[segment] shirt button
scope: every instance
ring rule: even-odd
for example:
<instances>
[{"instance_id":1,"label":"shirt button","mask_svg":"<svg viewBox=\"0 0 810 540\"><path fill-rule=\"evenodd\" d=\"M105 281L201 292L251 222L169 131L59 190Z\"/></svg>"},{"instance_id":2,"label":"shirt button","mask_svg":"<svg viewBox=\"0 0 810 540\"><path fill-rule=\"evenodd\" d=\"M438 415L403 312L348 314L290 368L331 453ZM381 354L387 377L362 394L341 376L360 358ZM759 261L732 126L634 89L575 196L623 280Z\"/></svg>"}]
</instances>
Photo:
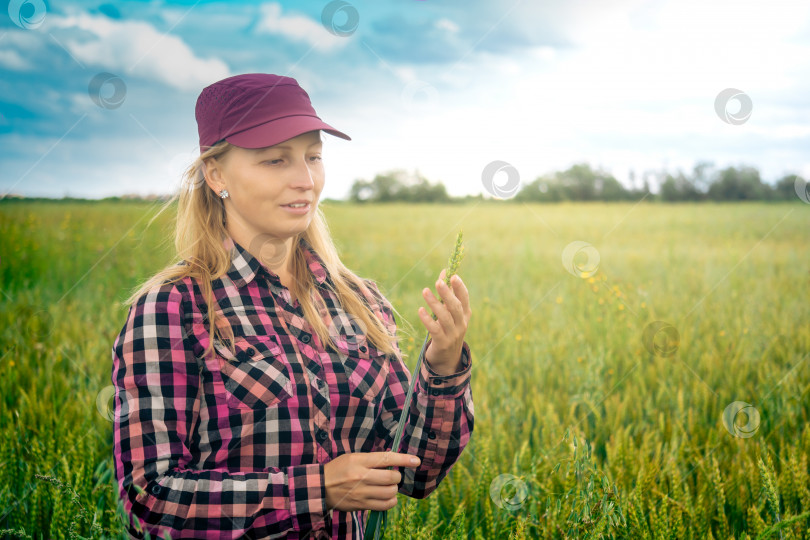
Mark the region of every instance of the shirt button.
<instances>
[{"instance_id":1,"label":"shirt button","mask_svg":"<svg viewBox=\"0 0 810 540\"><path fill-rule=\"evenodd\" d=\"M255 349L251 347L250 347L246 350L246 354L252 357L255 353Z\"/></svg>"},{"instance_id":2,"label":"shirt button","mask_svg":"<svg viewBox=\"0 0 810 540\"><path fill-rule=\"evenodd\" d=\"M319 430L317 434L317 438L320 442L324 442L328 437L327 431L323 430Z\"/></svg>"},{"instance_id":3,"label":"shirt button","mask_svg":"<svg viewBox=\"0 0 810 540\"><path fill-rule=\"evenodd\" d=\"M305 344L310 342L310 335L308 334L303 334L300 339Z\"/></svg>"},{"instance_id":4,"label":"shirt button","mask_svg":"<svg viewBox=\"0 0 810 540\"><path fill-rule=\"evenodd\" d=\"M360 351L364 353L367 352L367 347L365 346L360 346Z\"/></svg>"},{"instance_id":5,"label":"shirt button","mask_svg":"<svg viewBox=\"0 0 810 540\"><path fill-rule=\"evenodd\" d=\"M431 394L434 396L439 396L441 392L440 391L439 389L435 388L433 390L432 388Z\"/></svg>"},{"instance_id":6,"label":"shirt button","mask_svg":"<svg viewBox=\"0 0 810 540\"><path fill-rule=\"evenodd\" d=\"M436 433L434 431L430 431L428 434L428 437L431 439L435 439L436 437Z\"/></svg>"},{"instance_id":7,"label":"shirt button","mask_svg":"<svg viewBox=\"0 0 810 540\"><path fill-rule=\"evenodd\" d=\"M438 385L443 383L443 380L438 378L434 378L432 381L434 385L435 384Z\"/></svg>"},{"instance_id":8,"label":"shirt button","mask_svg":"<svg viewBox=\"0 0 810 540\"><path fill-rule=\"evenodd\" d=\"M153 494L157 495L159 494L161 490L161 486L157 484L156 484L152 486L151 491Z\"/></svg>"}]
</instances>

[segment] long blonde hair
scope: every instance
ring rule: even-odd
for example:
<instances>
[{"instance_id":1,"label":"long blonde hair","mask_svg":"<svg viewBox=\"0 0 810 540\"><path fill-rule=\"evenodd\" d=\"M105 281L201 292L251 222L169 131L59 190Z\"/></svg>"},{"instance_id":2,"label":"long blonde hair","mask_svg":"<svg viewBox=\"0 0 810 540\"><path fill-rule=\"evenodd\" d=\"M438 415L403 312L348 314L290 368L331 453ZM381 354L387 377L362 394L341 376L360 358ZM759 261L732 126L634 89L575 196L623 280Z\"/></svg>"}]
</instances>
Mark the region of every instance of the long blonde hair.
<instances>
[{"instance_id":1,"label":"long blonde hair","mask_svg":"<svg viewBox=\"0 0 810 540\"><path fill-rule=\"evenodd\" d=\"M212 281L226 274L232 264L231 256L223 243L228 234L225 224L225 210L223 201L207 185L204 178L205 161L210 158L221 158L234 146L224 140L202 153L183 173L181 189L166 202L150 223L176 201L178 202L175 232L176 255L184 264L175 263L162 269L142 284L122 303L126 306L131 306L152 289L190 277L197 281L207 305L207 317L212 332L209 346L203 351L203 358L211 353L215 339L226 339L216 322L216 301L213 294ZM395 351L393 345L394 337L357 292L367 287L361 278L344 266L339 257L320 206L318 206L309 227L294 238L291 265L292 280L289 287L291 294L298 299L306 320L315 331L323 344L336 348L327 328L312 300L315 287L301 244L302 239L322 259L343 309L356 318L364 329L368 342L381 352L392 355ZM226 337L233 343L232 329L226 327L230 335ZM388 303L394 312L399 313Z\"/></svg>"}]
</instances>

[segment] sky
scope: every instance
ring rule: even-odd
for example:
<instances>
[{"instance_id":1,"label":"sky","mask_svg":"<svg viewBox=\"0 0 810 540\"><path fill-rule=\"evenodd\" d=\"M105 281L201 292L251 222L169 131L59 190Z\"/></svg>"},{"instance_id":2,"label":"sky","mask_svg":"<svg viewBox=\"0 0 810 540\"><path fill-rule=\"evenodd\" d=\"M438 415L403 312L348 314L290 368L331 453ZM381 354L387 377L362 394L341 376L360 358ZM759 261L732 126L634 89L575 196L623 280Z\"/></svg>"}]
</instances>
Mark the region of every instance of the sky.
<instances>
[{"instance_id":1,"label":"sky","mask_svg":"<svg viewBox=\"0 0 810 540\"><path fill-rule=\"evenodd\" d=\"M321 119L353 137L351 142L324 134L326 182L321 198L345 198L353 181L400 168L443 183L452 196L484 193L486 165L498 160L512 165L522 184L583 161L611 173L627 187L639 187L644 174L661 170L690 172L696 163L709 160L715 167L754 166L771 185L787 174L810 175L810 3L797 1L627 0L503 1L365 0L254 2L172 1L98 3L11 0L0 16L0 195L97 198L127 194L168 194L179 189L181 171L199 152L194 108L203 87L237 73L274 73L295 78L308 93ZM496 173L495 184L508 181L506 173Z\"/></svg>"}]
</instances>

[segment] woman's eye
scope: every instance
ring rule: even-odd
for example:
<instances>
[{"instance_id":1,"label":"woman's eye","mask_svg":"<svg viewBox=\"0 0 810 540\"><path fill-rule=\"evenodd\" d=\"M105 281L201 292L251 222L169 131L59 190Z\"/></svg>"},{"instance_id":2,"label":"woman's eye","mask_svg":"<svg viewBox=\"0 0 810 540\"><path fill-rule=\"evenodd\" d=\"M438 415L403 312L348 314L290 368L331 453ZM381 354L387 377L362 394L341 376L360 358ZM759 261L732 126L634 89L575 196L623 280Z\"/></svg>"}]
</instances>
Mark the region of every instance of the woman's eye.
<instances>
[{"instance_id":1,"label":"woman's eye","mask_svg":"<svg viewBox=\"0 0 810 540\"><path fill-rule=\"evenodd\" d=\"M322 160L322 156L320 155L316 155L309 158L313 161L320 161Z\"/></svg>"},{"instance_id":2,"label":"woman's eye","mask_svg":"<svg viewBox=\"0 0 810 540\"><path fill-rule=\"evenodd\" d=\"M274 159L276 160L269 160L262 162L264 163L272 165L275 165L280 163L284 160L278 159Z\"/></svg>"}]
</instances>

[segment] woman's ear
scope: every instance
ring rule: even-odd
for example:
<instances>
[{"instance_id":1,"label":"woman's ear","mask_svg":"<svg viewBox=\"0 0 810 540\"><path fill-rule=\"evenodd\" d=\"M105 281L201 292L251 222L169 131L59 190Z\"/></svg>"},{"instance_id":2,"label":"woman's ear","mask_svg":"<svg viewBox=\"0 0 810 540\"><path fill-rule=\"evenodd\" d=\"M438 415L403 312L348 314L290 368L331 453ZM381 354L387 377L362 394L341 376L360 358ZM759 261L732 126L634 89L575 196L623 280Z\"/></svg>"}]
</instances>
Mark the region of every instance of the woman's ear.
<instances>
[{"instance_id":1,"label":"woman's ear","mask_svg":"<svg viewBox=\"0 0 810 540\"><path fill-rule=\"evenodd\" d=\"M211 189L217 194L226 187L222 177L221 164L214 158L208 158L203 163L202 171L206 182Z\"/></svg>"}]
</instances>

